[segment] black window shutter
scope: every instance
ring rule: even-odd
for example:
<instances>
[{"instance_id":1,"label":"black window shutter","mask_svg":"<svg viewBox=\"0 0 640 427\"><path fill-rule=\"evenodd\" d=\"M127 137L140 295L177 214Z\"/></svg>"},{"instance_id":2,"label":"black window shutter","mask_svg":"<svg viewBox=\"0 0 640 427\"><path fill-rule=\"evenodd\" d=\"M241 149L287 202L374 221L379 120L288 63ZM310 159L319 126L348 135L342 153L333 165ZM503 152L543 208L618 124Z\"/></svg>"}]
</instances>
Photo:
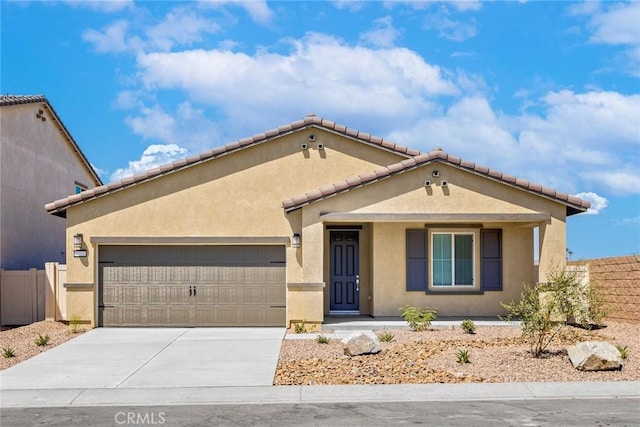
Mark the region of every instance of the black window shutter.
<instances>
[{"instance_id":1,"label":"black window shutter","mask_svg":"<svg viewBox=\"0 0 640 427\"><path fill-rule=\"evenodd\" d=\"M427 287L427 231L424 229L406 229L407 256L406 271L406 291L426 291Z\"/></svg>"},{"instance_id":2,"label":"black window shutter","mask_svg":"<svg viewBox=\"0 0 640 427\"><path fill-rule=\"evenodd\" d=\"M481 289L485 291L502 291L502 230L498 229L483 229L481 232Z\"/></svg>"}]
</instances>

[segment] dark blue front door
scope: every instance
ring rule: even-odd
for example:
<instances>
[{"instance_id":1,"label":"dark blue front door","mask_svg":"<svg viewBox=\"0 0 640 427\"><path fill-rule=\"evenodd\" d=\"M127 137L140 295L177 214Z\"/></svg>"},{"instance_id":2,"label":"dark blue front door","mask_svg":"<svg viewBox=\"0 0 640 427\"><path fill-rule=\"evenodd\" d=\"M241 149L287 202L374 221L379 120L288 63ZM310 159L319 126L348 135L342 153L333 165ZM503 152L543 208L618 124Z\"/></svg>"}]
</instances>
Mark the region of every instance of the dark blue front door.
<instances>
[{"instance_id":1,"label":"dark blue front door","mask_svg":"<svg viewBox=\"0 0 640 427\"><path fill-rule=\"evenodd\" d=\"M358 231L332 231L330 234L330 261L331 265L330 272L330 289L331 293L330 306L331 311L359 311L359 272L358 249Z\"/></svg>"}]
</instances>

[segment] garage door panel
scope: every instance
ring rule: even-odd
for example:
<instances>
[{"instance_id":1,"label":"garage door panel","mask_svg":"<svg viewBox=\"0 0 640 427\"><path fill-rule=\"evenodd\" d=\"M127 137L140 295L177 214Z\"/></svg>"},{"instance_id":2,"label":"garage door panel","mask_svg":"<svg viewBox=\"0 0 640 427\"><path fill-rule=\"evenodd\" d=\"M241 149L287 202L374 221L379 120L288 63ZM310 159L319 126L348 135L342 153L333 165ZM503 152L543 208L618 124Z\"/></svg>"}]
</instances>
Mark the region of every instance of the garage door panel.
<instances>
[{"instance_id":1,"label":"garage door panel","mask_svg":"<svg viewBox=\"0 0 640 427\"><path fill-rule=\"evenodd\" d=\"M147 285L148 295L148 304L167 304L169 301L167 289L167 286L161 285L149 284L151 285Z\"/></svg>"},{"instance_id":2,"label":"garage door panel","mask_svg":"<svg viewBox=\"0 0 640 427\"><path fill-rule=\"evenodd\" d=\"M281 326L285 324L285 250L283 246L100 246L99 324L109 326L237 326L250 325Z\"/></svg>"}]
</instances>

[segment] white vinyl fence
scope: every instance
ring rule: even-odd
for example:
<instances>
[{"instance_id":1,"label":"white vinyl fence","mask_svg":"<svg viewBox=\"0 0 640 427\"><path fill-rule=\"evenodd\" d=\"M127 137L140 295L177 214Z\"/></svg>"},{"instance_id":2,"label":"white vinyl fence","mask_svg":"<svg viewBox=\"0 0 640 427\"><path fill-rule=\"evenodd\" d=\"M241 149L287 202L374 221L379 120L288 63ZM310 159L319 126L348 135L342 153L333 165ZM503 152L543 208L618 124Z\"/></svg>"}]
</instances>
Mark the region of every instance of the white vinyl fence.
<instances>
[{"instance_id":1,"label":"white vinyl fence","mask_svg":"<svg viewBox=\"0 0 640 427\"><path fill-rule=\"evenodd\" d=\"M64 285L66 278L66 265L55 263L47 263L44 270L31 269L22 271L4 270L0 269L0 325L25 325L42 320L66 320L66 297Z\"/></svg>"}]
</instances>

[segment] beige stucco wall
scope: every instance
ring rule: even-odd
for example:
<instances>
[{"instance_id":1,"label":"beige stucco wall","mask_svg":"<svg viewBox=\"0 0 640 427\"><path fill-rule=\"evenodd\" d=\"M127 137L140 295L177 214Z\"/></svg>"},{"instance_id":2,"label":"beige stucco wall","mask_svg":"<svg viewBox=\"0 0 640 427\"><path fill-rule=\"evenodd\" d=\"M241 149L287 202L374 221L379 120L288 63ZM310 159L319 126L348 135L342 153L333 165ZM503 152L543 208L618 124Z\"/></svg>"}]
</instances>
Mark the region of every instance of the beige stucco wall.
<instances>
[{"instance_id":1,"label":"beige stucco wall","mask_svg":"<svg viewBox=\"0 0 640 427\"><path fill-rule=\"evenodd\" d=\"M82 233L88 253L86 258L68 257L68 282L96 284L98 246L90 242L93 237L290 237L294 232L303 235L301 248L287 247L287 322L304 320L311 325L317 325L329 309L329 232L320 215L328 212L379 213L467 213L471 214L550 213L551 223L528 224L509 222L473 223L477 227L503 229L503 292L486 292L482 295L437 295L405 291L405 229L410 228L435 227L432 223L399 221L354 222L362 227L360 234L361 313L379 316L398 315L403 304L428 305L438 309L441 315L492 315L502 312L499 302L518 297L522 282L533 282L533 227L540 227L540 269L543 274L553 262L563 263L565 248L565 206L558 203L441 163L426 166L313 203L291 213L285 213L281 204L282 200L403 159L399 155L344 138L319 129L307 129L96 199L67 209L67 252L72 253L73 234ZM77 291L68 298L68 313L78 312L95 320L96 287L91 291ZM300 144L307 143L311 132L318 137L309 150L301 150ZM441 171L438 179L431 178L433 169ZM325 150L314 149L316 143L324 143ZM426 178L435 183L425 189ZM449 181L446 188L439 185L443 179ZM478 261L475 282L479 283Z\"/></svg>"},{"instance_id":2,"label":"beige stucco wall","mask_svg":"<svg viewBox=\"0 0 640 427\"><path fill-rule=\"evenodd\" d=\"M308 245L318 237L317 230L322 229L320 214L332 212L378 213L466 213L470 214L549 213L552 218L550 224L542 223L528 224L509 222L473 222L478 237L480 228L500 228L503 232L503 290L487 292L481 295L437 295L406 291L406 229L426 227L432 231L449 229L460 231L459 225L428 224L423 221L417 222L388 221L371 223L361 235L370 236L370 246L360 251L361 263L365 264L370 280L371 309L368 308L368 295L361 294L361 307L376 316L399 316L399 308L405 305L428 305L438 309L442 315L495 315L503 312L500 301L507 302L518 297L524 283L534 283L534 253L533 226L544 227L545 237L540 239L541 272L553 263L561 264L565 249L565 207L560 204L443 164L427 166L314 203L303 208L303 237ZM324 267L311 260L309 265L305 263L305 278L310 281L328 281L329 274L327 265L328 233L321 238L325 253ZM479 290L480 264L479 239L476 239L475 263L476 285L473 290ZM424 180L434 181L431 174L434 169L440 170L440 177L431 188L425 188ZM440 179L449 181L446 189L439 185ZM325 295L325 313L328 312L328 295ZM462 228L471 232L474 228Z\"/></svg>"},{"instance_id":3,"label":"beige stucco wall","mask_svg":"<svg viewBox=\"0 0 640 427\"><path fill-rule=\"evenodd\" d=\"M2 214L0 220L0 267L8 269L44 268L45 261L65 262L65 219L47 214L44 208L45 204L74 193L76 180L91 188L96 185L92 176L53 119L51 113L44 104L26 104L0 107L0 204ZM38 110L43 110L46 122L36 117Z\"/></svg>"},{"instance_id":4,"label":"beige stucco wall","mask_svg":"<svg viewBox=\"0 0 640 427\"><path fill-rule=\"evenodd\" d=\"M100 249L91 243L91 237L225 237L234 236L257 237L289 237L296 232L303 234L302 248L287 248L287 283L321 283L324 276L308 274L307 265L318 264L322 270L323 246L310 243L322 241L323 224L316 224L315 229L303 230L301 212L286 215L282 207L283 200L338 180L404 159L397 154L343 138L316 128L292 134L147 182L71 208L67 210L67 251L72 254L73 234L82 233L88 254L86 258L67 257L67 280L72 283L95 283L97 275L96 252ZM289 293L290 314L289 320L296 316L294 306L316 306L318 313L305 316L308 322L322 320L323 290L319 289ZM309 134L317 135L309 150L301 150L301 143L308 143ZM324 150L314 149L316 143L324 144ZM307 280L312 276L317 280Z\"/></svg>"}]
</instances>

